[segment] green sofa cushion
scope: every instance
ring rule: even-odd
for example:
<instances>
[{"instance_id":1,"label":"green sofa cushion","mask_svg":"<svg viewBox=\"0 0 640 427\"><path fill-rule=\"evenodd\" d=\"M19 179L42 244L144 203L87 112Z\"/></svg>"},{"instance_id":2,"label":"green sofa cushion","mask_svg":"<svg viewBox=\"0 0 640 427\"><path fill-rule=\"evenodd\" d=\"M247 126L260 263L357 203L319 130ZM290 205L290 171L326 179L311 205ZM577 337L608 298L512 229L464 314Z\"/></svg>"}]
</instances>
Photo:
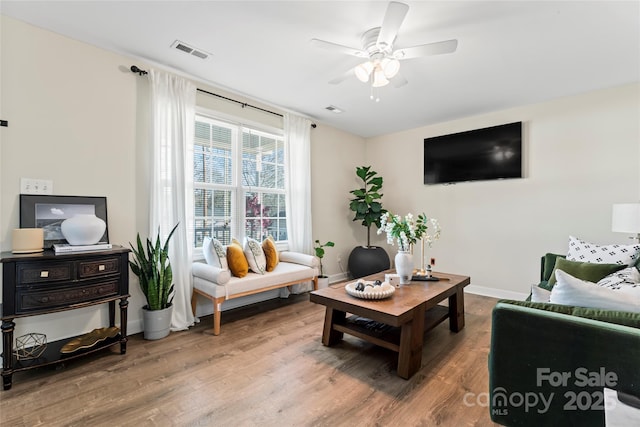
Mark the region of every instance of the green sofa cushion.
<instances>
[{"instance_id":1,"label":"green sofa cushion","mask_svg":"<svg viewBox=\"0 0 640 427\"><path fill-rule=\"evenodd\" d=\"M556 283L555 272L556 269L562 270L574 277L591 282L597 282L610 274L627 267L626 265L610 264L599 264L565 260L567 259L557 257L555 266L550 276L549 280L545 289L551 290Z\"/></svg>"},{"instance_id":2,"label":"green sofa cushion","mask_svg":"<svg viewBox=\"0 0 640 427\"><path fill-rule=\"evenodd\" d=\"M499 302L542 310L596 320L631 327L640 328L640 313L629 312L625 311L618 311L601 309L570 306L550 303L542 303L527 301L505 300L500 300Z\"/></svg>"}]
</instances>

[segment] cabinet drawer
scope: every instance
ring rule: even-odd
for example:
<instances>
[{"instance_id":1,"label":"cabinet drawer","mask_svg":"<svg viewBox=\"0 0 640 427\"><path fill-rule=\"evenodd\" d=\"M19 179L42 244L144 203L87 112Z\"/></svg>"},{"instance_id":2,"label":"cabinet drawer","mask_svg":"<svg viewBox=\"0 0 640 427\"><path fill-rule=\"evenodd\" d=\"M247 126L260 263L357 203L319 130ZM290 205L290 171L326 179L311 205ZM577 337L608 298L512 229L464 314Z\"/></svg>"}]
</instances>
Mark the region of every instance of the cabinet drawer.
<instances>
[{"instance_id":1,"label":"cabinet drawer","mask_svg":"<svg viewBox=\"0 0 640 427\"><path fill-rule=\"evenodd\" d=\"M38 263L18 264L17 271L18 276L17 281L20 284L41 283L63 281L67 281L72 279L74 274L73 263L71 262L59 262L54 264L42 262L44 263Z\"/></svg>"},{"instance_id":2,"label":"cabinet drawer","mask_svg":"<svg viewBox=\"0 0 640 427\"><path fill-rule=\"evenodd\" d=\"M118 295L119 288L117 279L112 281L106 281L95 284L87 285L81 287L71 286L55 289L28 289L18 290L17 295L17 302L16 313L22 313L42 309L50 309L58 307L65 307L71 305L90 301L110 296Z\"/></svg>"},{"instance_id":3,"label":"cabinet drawer","mask_svg":"<svg viewBox=\"0 0 640 427\"><path fill-rule=\"evenodd\" d=\"M81 279L102 276L119 273L119 258L105 258L101 259L88 261L80 261L78 264L78 278Z\"/></svg>"}]
</instances>

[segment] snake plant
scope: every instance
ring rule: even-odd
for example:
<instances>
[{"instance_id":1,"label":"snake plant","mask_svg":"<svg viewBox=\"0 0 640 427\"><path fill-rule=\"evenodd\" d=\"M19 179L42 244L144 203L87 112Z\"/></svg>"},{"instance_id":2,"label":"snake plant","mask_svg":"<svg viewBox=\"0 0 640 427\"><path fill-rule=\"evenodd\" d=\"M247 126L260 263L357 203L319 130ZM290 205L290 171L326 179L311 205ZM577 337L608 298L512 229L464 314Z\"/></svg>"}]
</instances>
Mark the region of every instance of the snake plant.
<instances>
[{"instance_id":1,"label":"snake plant","mask_svg":"<svg viewBox=\"0 0 640 427\"><path fill-rule=\"evenodd\" d=\"M147 300L147 309L152 310L159 310L167 308L171 305L173 298L172 294L174 287L172 282L173 278L171 266L168 255L169 241L179 224L176 224L169 234L164 244L160 243L160 230L159 230L154 244L148 237L146 241L146 252L138 232L137 237L137 248L130 243L134 256L134 260L128 262L133 273L139 278L139 282L141 289Z\"/></svg>"}]
</instances>

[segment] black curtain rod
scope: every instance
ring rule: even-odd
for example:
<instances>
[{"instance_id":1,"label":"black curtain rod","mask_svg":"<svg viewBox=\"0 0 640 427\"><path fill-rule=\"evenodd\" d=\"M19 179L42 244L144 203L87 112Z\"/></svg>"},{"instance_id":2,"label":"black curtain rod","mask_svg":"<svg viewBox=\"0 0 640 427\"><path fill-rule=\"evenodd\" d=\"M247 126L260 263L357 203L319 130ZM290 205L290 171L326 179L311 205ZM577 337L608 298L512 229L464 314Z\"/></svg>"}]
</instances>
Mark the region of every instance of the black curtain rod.
<instances>
[{"instance_id":1,"label":"black curtain rod","mask_svg":"<svg viewBox=\"0 0 640 427\"><path fill-rule=\"evenodd\" d=\"M198 88L197 87L197 91L226 100L227 101L236 103L242 106L242 108L248 107L271 114L281 117L283 117L283 115L279 113L275 112L243 102L211 92ZM139 68L133 64L130 69L133 73L137 73L141 76L148 74L148 72ZM316 124L312 122L311 127L316 129Z\"/></svg>"}]
</instances>

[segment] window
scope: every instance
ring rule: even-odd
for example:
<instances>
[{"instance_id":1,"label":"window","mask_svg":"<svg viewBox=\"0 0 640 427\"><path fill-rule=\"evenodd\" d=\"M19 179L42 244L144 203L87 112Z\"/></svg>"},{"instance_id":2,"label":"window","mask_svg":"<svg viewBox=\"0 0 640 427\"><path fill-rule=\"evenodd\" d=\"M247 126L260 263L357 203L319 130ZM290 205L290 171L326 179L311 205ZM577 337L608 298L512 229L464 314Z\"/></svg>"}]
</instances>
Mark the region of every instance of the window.
<instances>
[{"instance_id":1,"label":"window","mask_svg":"<svg viewBox=\"0 0 640 427\"><path fill-rule=\"evenodd\" d=\"M234 124L197 114L195 122L195 133L193 154L194 202L194 247L201 247L205 236L215 237L224 244L229 244L232 238L240 239L246 236L261 240L270 235L278 242L287 241L285 193L285 159L284 138L280 135L241 125Z\"/></svg>"}]
</instances>

